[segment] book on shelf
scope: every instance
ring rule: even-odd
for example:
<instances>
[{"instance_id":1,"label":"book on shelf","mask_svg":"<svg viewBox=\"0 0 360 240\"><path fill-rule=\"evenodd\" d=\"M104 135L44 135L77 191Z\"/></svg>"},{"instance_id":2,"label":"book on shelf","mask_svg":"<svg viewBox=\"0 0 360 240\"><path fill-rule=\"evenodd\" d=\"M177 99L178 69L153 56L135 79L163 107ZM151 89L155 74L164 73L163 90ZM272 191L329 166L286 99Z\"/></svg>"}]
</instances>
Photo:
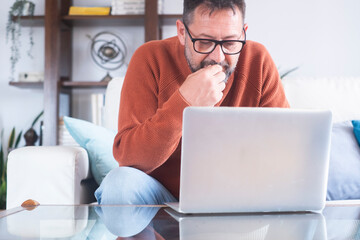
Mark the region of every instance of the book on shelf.
<instances>
[{"instance_id":1,"label":"book on shelf","mask_svg":"<svg viewBox=\"0 0 360 240\"><path fill-rule=\"evenodd\" d=\"M140 14L144 14L145 12L145 0L112 0L111 10L111 14L113 15ZM158 14L162 14L163 12L163 0L158 0Z\"/></svg>"},{"instance_id":2,"label":"book on shelf","mask_svg":"<svg viewBox=\"0 0 360 240\"><path fill-rule=\"evenodd\" d=\"M59 120L58 133L58 144L62 146L79 146L79 145L70 134L67 129L65 125L62 116Z\"/></svg>"},{"instance_id":3,"label":"book on shelf","mask_svg":"<svg viewBox=\"0 0 360 240\"><path fill-rule=\"evenodd\" d=\"M99 94L93 93L95 94L91 94L91 100L92 118L92 123L97 125L102 126L104 121L103 122L103 118L104 114L103 115L104 110L105 96L104 94Z\"/></svg>"},{"instance_id":4,"label":"book on shelf","mask_svg":"<svg viewBox=\"0 0 360 240\"><path fill-rule=\"evenodd\" d=\"M69 10L69 15L109 15L110 13L110 7L83 7L71 6Z\"/></svg>"}]
</instances>

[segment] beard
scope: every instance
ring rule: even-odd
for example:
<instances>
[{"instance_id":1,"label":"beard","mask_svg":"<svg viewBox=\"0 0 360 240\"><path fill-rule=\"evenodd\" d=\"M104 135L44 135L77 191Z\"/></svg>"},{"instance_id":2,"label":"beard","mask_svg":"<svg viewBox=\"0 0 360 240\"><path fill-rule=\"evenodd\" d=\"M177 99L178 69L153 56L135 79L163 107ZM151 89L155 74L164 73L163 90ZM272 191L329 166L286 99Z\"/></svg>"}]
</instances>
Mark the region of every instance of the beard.
<instances>
[{"instance_id":1,"label":"beard","mask_svg":"<svg viewBox=\"0 0 360 240\"><path fill-rule=\"evenodd\" d=\"M229 63L225 60L220 62L217 62L213 60L208 60L204 59L204 60L199 63L201 64L195 64L192 60L190 51L186 43L185 45L185 57L192 72L195 72L201 69L211 65L216 65L216 64L220 65L223 69L223 73L224 72L226 76L224 80L223 80L226 84L228 80L228 79L234 71L235 69L235 67L231 67Z\"/></svg>"}]
</instances>

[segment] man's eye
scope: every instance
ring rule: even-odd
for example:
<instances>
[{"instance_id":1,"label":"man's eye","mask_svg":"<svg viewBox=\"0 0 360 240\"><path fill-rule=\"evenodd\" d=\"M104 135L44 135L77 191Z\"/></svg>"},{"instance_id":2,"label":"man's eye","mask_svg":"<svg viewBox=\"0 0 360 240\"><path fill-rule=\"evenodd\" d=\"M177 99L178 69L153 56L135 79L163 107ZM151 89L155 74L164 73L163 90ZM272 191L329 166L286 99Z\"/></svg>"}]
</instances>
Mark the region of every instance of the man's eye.
<instances>
[{"instance_id":1,"label":"man's eye","mask_svg":"<svg viewBox=\"0 0 360 240\"><path fill-rule=\"evenodd\" d=\"M209 46L213 45L213 42L204 40L200 40L199 43L203 46Z\"/></svg>"},{"instance_id":2,"label":"man's eye","mask_svg":"<svg viewBox=\"0 0 360 240\"><path fill-rule=\"evenodd\" d=\"M228 48L235 48L236 47L238 43L236 42L225 42L224 44L223 42L223 47Z\"/></svg>"}]
</instances>

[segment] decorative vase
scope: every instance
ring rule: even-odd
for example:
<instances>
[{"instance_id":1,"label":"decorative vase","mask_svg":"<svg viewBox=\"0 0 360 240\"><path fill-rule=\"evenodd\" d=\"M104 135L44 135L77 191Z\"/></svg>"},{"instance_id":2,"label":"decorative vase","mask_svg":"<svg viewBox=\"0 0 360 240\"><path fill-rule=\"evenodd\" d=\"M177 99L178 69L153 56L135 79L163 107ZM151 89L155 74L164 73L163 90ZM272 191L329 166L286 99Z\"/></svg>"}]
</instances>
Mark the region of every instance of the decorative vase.
<instances>
[{"instance_id":1,"label":"decorative vase","mask_svg":"<svg viewBox=\"0 0 360 240\"><path fill-rule=\"evenodd\" d=\"M29 1L22 1L24 2L23 5L22 9L21 16L33 16L34 14L34 12L35 4Z\"/></svg>"},{"instance_id":2,"label":"decorative vase","mask_svg":"<svg viewBox=\"0 0 360 240\"><path fill-rule=\"evenodd\" d=\"M26 142L26 146L34 146L38 138L38 136L36 132L33 128L29 128L31 129L28 129L24 135L24 137Z\"/></svg>"}]
</instances>

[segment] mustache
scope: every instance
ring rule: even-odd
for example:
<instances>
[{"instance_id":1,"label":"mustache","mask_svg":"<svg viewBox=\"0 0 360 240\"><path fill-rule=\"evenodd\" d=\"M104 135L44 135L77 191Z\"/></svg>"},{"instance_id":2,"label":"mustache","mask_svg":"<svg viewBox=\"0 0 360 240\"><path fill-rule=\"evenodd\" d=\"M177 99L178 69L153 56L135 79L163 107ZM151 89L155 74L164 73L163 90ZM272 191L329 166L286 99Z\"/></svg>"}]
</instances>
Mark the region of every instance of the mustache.
<instances>
[{"instance_id":1,"label":"mustache","mask_svg":"<svg viewBox=\"0 0 360 240\"><path fill-rule=\"evenodd\" d=\"M220 62L217 62L213 60L208 60L210 61L202 61L200 65L202 69L203 68L204 68L208 66L215 65L216 65L216 64L221 66L222 67L224 72L226 72L230 67L228 63L224 61Z\"/></svg>"}]
</instances>

